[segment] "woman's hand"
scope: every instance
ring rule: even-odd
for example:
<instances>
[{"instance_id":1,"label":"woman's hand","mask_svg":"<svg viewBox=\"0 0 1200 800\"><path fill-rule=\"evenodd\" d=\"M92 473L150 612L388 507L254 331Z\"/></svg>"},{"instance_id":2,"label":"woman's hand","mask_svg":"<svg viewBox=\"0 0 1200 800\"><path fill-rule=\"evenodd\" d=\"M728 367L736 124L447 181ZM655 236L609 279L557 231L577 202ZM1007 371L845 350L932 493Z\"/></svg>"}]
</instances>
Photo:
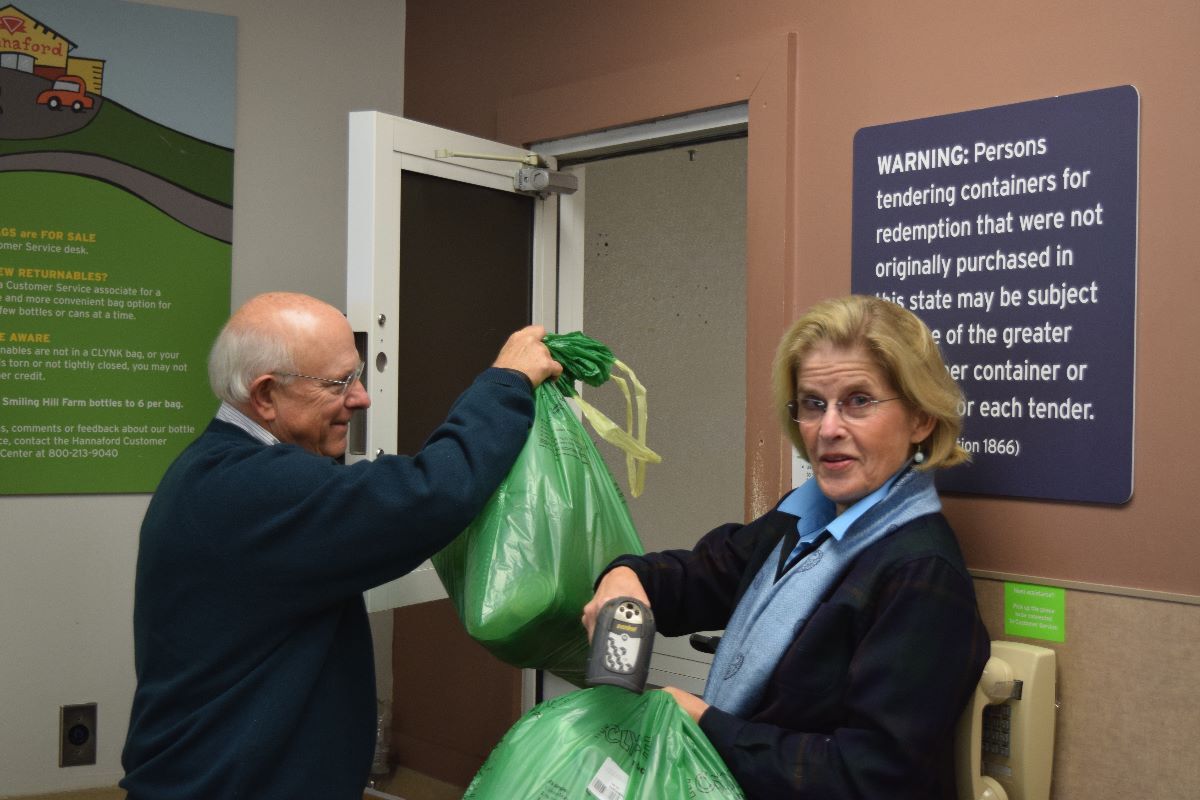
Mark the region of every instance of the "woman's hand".
<instances>
[{"instance_id":1,"label":"woman's hand","mask_svg":"<svg viewBox=\"0 0 1200 800\"><path fill-rule=\"evenodd\" d=\"M698 723L702 715L710 706L700 698L692 694L673 686L669 686L662 689L673 697L680 706L689 716L694 721Z\"/></svg>"},{"instance_id":2,"label":"woman's hand","mask_svg":"<svg viewBox=\"0 0 1200 800\"><path fill-rule=\"evenodd\" d=\"M621 566L615 568L604 575L593 597L584 607L581 621L586 629L589 642L591 641L597 617L600 611L609 600L618 597L631 597L641 602L649 609L650 605L648 597L636 573L630 568Z\"/></svg>"}]
</instances>

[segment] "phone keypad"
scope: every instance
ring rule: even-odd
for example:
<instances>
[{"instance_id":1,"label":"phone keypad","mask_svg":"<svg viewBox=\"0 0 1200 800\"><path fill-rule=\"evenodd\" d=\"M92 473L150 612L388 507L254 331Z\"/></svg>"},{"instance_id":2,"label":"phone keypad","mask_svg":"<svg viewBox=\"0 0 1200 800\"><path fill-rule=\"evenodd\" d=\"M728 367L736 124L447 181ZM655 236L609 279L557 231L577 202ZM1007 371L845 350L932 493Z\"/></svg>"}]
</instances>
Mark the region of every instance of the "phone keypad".
<instances>
[{"instance_id":1,"label":"phone keypad","mask_svg":"<svg viewBox=\"0 0 1200 800\"><path fill-rule=\"evenodd\" d=\"M995 706L988 705L983 709L982 728L982 749L984 753L1007 757L1011 756L1011 736L1012 708L1010 704L1006 702Z\"/></svg>"}]
</instances>

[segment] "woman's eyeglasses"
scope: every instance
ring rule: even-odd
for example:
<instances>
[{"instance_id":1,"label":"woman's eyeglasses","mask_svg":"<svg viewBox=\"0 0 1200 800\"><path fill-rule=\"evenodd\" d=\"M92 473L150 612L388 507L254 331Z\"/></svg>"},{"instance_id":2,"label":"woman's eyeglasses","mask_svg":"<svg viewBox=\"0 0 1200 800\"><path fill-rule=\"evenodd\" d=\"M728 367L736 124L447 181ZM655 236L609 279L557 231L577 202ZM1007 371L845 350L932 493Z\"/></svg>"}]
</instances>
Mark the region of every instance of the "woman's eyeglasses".
<instances>
[{"instance_id":1,"label":"woman's eyeglasses","mask_svg":"<svg viewBox=\"0 0 1200 800\"><path fill-rule=\"evenodd\" d=\"M875 413L879 404L901 399L897 397L882 399L876 399L864 394L858 393L833 403L843 420L850 422L865 420ZM791 420L801 424L810 424L818 422L825 416L830 404L825 400L811 396L807 396L797 401L792 401L786 404Z\"/></svg>"}]
</instances>

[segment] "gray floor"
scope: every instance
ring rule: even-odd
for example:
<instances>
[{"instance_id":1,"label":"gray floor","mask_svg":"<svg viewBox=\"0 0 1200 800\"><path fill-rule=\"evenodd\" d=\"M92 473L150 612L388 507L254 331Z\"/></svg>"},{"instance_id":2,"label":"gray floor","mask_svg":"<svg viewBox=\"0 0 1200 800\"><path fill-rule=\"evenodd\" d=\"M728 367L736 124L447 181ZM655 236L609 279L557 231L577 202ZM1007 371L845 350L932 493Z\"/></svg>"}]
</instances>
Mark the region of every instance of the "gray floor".
<instances>
[{"instance_id":1,"label":"gray floor","mask_svg":"<svg viewBox=\"0 0 1200 800\"><path fill-rule=\"evenodd\" d=\"M376 792L363 795L365 800L461 800L464 789L440 781L415 771L400 767L390 774L376 778L371 787ZM115 788L100 788L25 797L23 800L125 800L126 794L122 789Z\"/></svg>"},{"instance_id":2,"label":"gray floor","mask_svg":"<svg viewBox=\"0 0 1200 800\"><path fill-rule=\"evenodd\" d=\"M373 783L373 788L401 800L461 800L465 787L457 787L404 767L397 767L391 775L379 777Z\"/></svg>"}]
</instances>

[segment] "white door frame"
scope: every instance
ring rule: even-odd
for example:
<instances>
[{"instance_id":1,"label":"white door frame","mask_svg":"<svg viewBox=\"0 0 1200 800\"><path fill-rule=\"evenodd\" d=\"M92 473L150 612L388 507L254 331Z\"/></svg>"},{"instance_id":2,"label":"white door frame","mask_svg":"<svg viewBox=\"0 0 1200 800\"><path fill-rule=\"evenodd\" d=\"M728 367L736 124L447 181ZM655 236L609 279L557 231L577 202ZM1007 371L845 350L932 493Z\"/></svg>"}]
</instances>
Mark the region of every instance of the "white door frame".
<instances>
[{"instance_id":1,"label":"white door frame","mask_svg":"<svg viewBox=\"0 0 1200 800\"><path fill-rule=\"evenodd\" d=\"M349 114L349 161L347 272L347 316L353 330L364 335L368 386L373 405L366 412L365 448L347 454L347 463L397 451L400 364L396 363L398 350L401 172L410 171L517 194L513 177L520 165L508 160L439 155L439 151L497 156L518 159L533 152L376 111L362 111ZM556 330L557 248L558 195L550 195L534 204L531 322ZM444 598L447 594L428 560L410 574L366 592L367 610L373 612ZM552 169L556 164L552 157L545 160Z\"/></svg>"}]
</instances>

